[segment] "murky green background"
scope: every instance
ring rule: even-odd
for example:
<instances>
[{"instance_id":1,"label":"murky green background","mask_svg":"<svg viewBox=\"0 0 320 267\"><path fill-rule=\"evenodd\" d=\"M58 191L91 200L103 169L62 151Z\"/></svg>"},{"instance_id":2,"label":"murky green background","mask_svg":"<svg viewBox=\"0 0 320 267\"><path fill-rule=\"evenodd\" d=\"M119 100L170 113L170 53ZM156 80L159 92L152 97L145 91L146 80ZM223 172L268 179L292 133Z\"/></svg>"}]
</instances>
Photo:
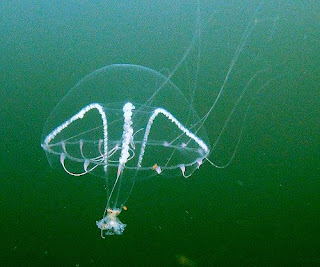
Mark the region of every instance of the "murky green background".
<instances>
[{"instance_id":1,"label":"murky green background","mask_svg":"<svg viewBox=\"0 0 320 267\"><path fill-rule=\"evenodd\" d=\"M261 79L255 80L211 159L220 165L227 161L232 152L251 96L258 91L248 111L239 150L231 165L224 169L217 169L206 163L188 180L177 177L171 179L158 177L137 183L128 203L128 211L122 213L121 218L127 225L124 235L101 238L95 223L102 215L106 199L103 179L93 176L71 177L62 171L51 169L40 146L43 125L53 108L76 82L95 69L114 63L127 63L143 65L158 70L172 69L186 50L193 36L198 4L187 1L4 1L0 3L0 162L0 264L22 265L67 265L72 266L95 265L183 265L187 266L204 265L269 266L284 265L320 265L320 144L319 140L320 74L320 4L315 1L266 1L254 16L260 1L200 1L201 32L201 66L194 104L201 116L209 108L222 84L241 38L249 22L256 21L257 25L252 29L226 87L226 93L205 126L212 143L239 94L257 72L266 70ZM189 98L193 85L197 54L195 49L172 79Z\"/></svg>"}]
</instances>

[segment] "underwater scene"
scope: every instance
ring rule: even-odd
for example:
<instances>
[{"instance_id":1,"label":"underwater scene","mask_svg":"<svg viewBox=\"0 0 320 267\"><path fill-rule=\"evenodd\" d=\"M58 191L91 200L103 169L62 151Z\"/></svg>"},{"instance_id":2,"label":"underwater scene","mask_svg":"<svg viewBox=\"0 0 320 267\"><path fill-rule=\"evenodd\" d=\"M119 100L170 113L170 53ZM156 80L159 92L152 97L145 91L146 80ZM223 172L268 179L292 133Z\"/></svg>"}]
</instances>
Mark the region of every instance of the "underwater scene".
<instances>
[{"instance_id":1,"label":"underwater scene","mask_svg":"<svg viewBox=\"0 0 320 267\"><path fill-rule=\"evenodd\" d=\"M0 65L1 137L0 222L0 265L135 266L314 266L320 265L320 104L320 4L315 1L272 1L262 0L226 1L219 0L91 1L4 1L0 2Z\"/></svg>"}]
</instances>

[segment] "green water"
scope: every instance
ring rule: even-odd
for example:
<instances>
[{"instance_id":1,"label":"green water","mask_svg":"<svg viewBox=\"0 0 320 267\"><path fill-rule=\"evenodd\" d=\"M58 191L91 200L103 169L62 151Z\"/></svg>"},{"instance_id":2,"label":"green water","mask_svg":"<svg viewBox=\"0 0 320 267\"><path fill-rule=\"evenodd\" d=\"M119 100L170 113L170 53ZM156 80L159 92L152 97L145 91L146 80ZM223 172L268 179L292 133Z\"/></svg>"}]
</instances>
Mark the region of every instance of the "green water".
<instances>
[{"instance_id":1,"label":"green water","mask_svg":"<svg viewBox=\"0 0 320 267\"><path fill-rule=\"evenodd\" d=\"M0 107L1 114L0 145L1 178L0 183L0 265L55 265L60 264L72 266L101 265L182 265L191 266L232 265L237 266L320 265L320 144L319 140L320 74L320 4L315 1L291 1L265 2L254 16L260 1L234 1L228 4L223 1L200 1L201 46L200 67L193 105L201 117L209 109L222 84L241 38L250 22L256 20L257 24L252 29L228 81L224 94L205 125L211 144L215 141L222 126L240 93L257 72L262 71L261 78L254 80L210 159L219 164L227 162L232 153L245 116L244 129L236 156L228 168L218 169L206 163L188 179L155 177L137 182L127 204L128 210L121 213L121 220L128 225L123 235L101 238L94 221L101 219L106 200L104 180L94 176L72 177L58 169L51 169L40 145L43 126L50 113L71 87L83 77L95 70L109 64L126 63L142 65L165 73L179 62L195 34L197 2L180 1L1 1L0 6ZM172 78L187 97L192 95L198 58L196 43L188 58ZM246 116L246 108L253 95L253 100Z\"/></svg>"}]
</instances>

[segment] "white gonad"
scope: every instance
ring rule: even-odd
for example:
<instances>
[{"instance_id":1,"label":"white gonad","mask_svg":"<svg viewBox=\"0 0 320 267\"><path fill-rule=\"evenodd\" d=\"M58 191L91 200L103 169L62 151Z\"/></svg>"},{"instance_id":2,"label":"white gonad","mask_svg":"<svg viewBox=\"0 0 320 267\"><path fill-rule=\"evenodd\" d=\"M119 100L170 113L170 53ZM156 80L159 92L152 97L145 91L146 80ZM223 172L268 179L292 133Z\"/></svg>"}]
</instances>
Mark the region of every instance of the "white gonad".
<instances>
[{"instance_id":1,"label":"white gonad","mask_svg":"<svg viewBox=\"0 0 320 267\"><path fill-rule=\"evenodd\" d=\"M102 219L96 222L103 239L105 235L122 234L126 226L118 218L130 195L135 181L147 176L178 176L187 178L207 160L213 165L217 166L208 158L216 148L237 109L248 91L251 84L264 70L253 73L236 97L214 134L210 132L210 138L214 145L210 146L207 132L204 125L216 110L216 105L224 94L227 82L232 71L251 35L258 24L255 18L261 9L261 3L254 12L235 51L224 79L209 106L199 116L195 109L198 91L195 80L191 95L184 93L171 81L176 73L187 60L191 53L196 52L196 79L199 73L200 47L200 29L204 30L211 22L211 18L206 20L205 25L200 25L200 8L198 8L195 30L190 44L178 62L167 75L143 66L128 64L114 64L96 70L79 81L56 106L48 118L44 127L41 145L45 151L50 165L62 169L71 176L80 176L91 174L102 177L106 180L107 196L106 206ZM246 114L252 98L246 103L240 126L237 131L232 153L224 167L231 162L240 141ZM260 88L265 87L268 83L264 83Z\"/></svg>"}]
</instances>

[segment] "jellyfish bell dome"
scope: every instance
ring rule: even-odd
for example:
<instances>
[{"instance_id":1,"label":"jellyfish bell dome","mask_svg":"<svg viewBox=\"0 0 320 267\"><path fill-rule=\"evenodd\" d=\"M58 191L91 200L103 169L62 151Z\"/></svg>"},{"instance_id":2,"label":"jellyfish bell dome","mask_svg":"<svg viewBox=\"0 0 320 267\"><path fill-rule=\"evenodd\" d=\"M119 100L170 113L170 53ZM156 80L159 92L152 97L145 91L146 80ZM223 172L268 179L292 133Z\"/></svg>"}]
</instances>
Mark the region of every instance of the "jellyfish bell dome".
<instances>
[{"instance_id":1,"label":"jellyfish bell dome","mask_svg":"<svg viewBox=\"0 0 320 267\"><path fill-rule=\"evenodd\" d=\"M131 104L128 126L132 132L128 139L127 159L121 168L137 170L147 173L167 175L191 175L209 153L209 145L207 133L199 117L191 104L176 85L161 73L146 67L128 64L117 64L104 67L93 72L85 77L76 84L57 105L48 118L45 124L42 137L42 146L46 152L49 163L53 167L62 167L70 174L83 174L90 173L100 176L105 176L106 168L119 168L119 161L123 152L124 131L126 116L124 108L127 103Z\"/></svg>"}]
</instances>

